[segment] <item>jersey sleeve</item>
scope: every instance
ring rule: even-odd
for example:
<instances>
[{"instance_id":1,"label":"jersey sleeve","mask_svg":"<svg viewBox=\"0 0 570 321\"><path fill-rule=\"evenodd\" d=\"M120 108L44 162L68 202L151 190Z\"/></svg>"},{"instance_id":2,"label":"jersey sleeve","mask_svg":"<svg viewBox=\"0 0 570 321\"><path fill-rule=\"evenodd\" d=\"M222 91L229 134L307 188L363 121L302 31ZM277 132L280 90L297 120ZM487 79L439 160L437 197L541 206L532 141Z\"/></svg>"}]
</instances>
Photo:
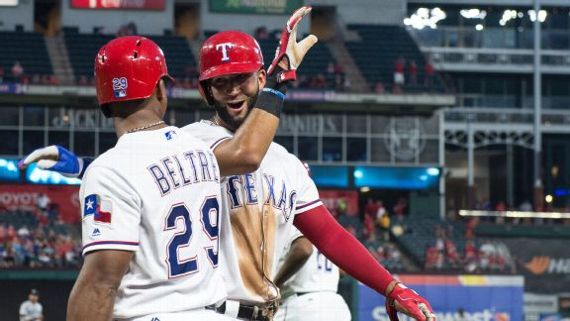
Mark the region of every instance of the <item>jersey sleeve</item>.
<instances>
[{"instance_id":1,"label":"jersey sleeve","mask_svg":"<svg viewBox=\"0 0 570 321\"><path fill-rule=\"evenodd\" d=\"M97 166L91 166L86 172L80 190L80 200L82 211L82 230L83 254L97 250L121 250L134 251L138 250L141 213L141 202L137 192L133 188L118 172L105 167Z\"/></svg>"},{"instance_id":2,"label":"jersey sleeve","mask_svg":"<svg viewBox=\"0 0 570 321\"><path fill-rule=\"evenodd\" d=\"M318 191L315 184L304 165L295 156L291 155L294 160L295 164L295 171L297 186L297 193L296 197L295 208L292 214L297 215L303 213L310 210L323 204L320 199Z\"/></svg>"},{"instance_id":3,"label":"jersey sleeve","mask_svg":"<svg viewBox=\"0 0 570 321\"><path fill-rule=\"evenodd\" d=\"M182 128L184 131L203 141L213 150L222 142L226 140L231 138L233 135L223 127L215 125L208 121L203 121L195 123L186 126Z\"/></svg>"}]
</instances>

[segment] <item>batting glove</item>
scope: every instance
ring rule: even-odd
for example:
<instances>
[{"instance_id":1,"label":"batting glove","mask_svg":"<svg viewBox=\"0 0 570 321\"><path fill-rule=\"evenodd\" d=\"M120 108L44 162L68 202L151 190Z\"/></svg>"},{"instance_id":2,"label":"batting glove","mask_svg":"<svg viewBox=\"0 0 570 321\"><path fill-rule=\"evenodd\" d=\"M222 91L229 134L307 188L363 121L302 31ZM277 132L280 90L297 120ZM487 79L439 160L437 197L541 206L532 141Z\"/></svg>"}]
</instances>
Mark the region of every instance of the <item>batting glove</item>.
<instances>
[{"instance_id":1,"label":"batting glove","mask_svg":"<svg viewBox=\"0 0 570 321\"><path fill-rule=\"evenodd\" d=\"M37 162L37 167L41 169L53 171L57 172L67 177L76 178L81 177L90 160L77 157L76 155L63 147L58 145L53 145L41 148L35 150L19 162L17 166L21 169L24 169L32 163Z\"/></svg>"},{"instance_id":2,"label":"batting glove","mask_svg":"<svg viewBox=\"0 0 570 321\"><path fill-rule=\"evenodd\" d=\"M391 321L398 321L397 311L400 311L413 318L419 321L435 321L436 317L429 303L416 292L401 283L397 283L386 299L386 310Z\"/></svg>"},{"instance_id":3,"label":"batting glove","mask_svg":"<svg viewBox=\"0 0 570 321\"><path fill-rule=\"evenodd\" d=\"M292 16L288 20L282 32L278 46L276 50L275 57L272 63L268 69L268 75L272 75L278 66L284 70L279 75L278 82L283 82L296 80L296 70L301 63L304 57L309 50L318 40L316 36L311 34L299 42L296 41L297 27L304 16L311 12L311 7L303 6L294 12ZM287 58L284 64L280 64L285 56Z\"/></svg>"}]
</instances>

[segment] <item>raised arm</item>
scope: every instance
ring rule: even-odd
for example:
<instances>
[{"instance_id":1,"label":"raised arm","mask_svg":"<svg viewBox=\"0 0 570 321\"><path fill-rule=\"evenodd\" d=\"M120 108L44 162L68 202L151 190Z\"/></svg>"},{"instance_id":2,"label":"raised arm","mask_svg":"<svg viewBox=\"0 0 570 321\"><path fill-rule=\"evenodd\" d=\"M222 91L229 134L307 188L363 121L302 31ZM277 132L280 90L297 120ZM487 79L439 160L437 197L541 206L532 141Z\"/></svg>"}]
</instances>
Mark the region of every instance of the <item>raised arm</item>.
<instances>
[{"instance_id":1,"label":"raised arm","mask_svg":"<svg viewBox=\"0 0 570 321\"><path fill-rule=\"evenodd\" d=\"M296 71L308 51L317 41L317 37L313 35L308 36L299 42L296 41L297 28L302 19L311 11L311 7L301 7L289 18L282 32L279 44L276 50L275 57L267 72L267 81L260 92L254 107L242 125L236 130L235 135L219 144L214 151L220 167L221 176L241 174L255 171L260 165L278 129L279 117L285 97L287 84L292 81L296 80Z\"/></svg>"}]
</instances>

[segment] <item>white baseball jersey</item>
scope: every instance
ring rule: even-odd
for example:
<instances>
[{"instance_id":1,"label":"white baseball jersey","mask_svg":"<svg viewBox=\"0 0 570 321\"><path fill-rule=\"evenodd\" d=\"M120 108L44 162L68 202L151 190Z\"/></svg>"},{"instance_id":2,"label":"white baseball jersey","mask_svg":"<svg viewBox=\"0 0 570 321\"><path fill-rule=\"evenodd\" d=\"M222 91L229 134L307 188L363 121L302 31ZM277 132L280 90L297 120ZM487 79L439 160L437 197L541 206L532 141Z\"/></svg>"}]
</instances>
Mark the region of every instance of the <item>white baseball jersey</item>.
<instances>
[{"instance_id":1,"label":"white baseball jersey","mask_svg":"<svg viewBox=\"0 0 570 321\"><path fill-rule=\"evenodd\" d=\"M19 311L20 317L20 321L39 321L42 316L43 310L42 304L38 302L34 303L29 300L25 300L21 305Z\"/></svg>"},{"instance_id":2,"label":"white baseball jersey","mask_svg":"<svg viewBox=\"0 0 570 321\"><path fill-rule=\"evenodd\" d=\"M131 318L162 313L180 312L203 307L224 300L226 293L218 263L219 233L221 222L219 218L221 206L220 198L219 169L214 155L204 142L175 127L167 127L152 131L143 131L126 134L120 137L115 147L98 157L87 169L80 190L80 198L83 211L82 226L83 254L98 250L122 250L135 252L128 271L123 278L118 291L113 313L113 318Z\"/></svg>"},{"instance_id":3,"label":"white baseball jersey","mask_svg":"<svg viewBox=\"0 0 570 321\"><path fill-rule=\"evenodd\" d=\"M280 145L272 143L258 170L250 174L221 177L224 215L222 213L223 224L230 224L231 228L222 229L221 259L223 263L224 274L229 298L250 303L261 303L276 298L277 290L269 280L274 275L279 257L288 240L289 230L292 226L294 216L322 205L315 185L301 162ZM203 121L183 127L184 130L203 140L214 150L220 142L231 137L233 133L209 121Z\"/></svg>"},{"instance_id":4,"label":"white baseball jersey","mask_svg":"<svg viewBox=\"0 0 570 321\"><path fill-rule=\"evenodd\" d=\"M303 266L292 278L285 282L283 288L286 290L283 292L290 292L301 293L322 291L337 292L339 279L339 268L329 260L314 246L312 254ZM302 235L294 226L290 236L290 244L296 239ZM284 260L290 248L288 245L284 252L281 262Z\"/></svg>"},{"instance_id":5,"label":"white baseball jersey","mask_svg":"<svg viewBox=\"0 0 570 321\"><path fill-rule=\"evenodd\" d=\"M339 277L339 269L313 246L313 250L312 254L300 270L290 279L283 285L283 297L285 298L275 316L274 321L319 321L323 320L332 321L347 321L351 320L351 313L344 299L337 293ZM280 261L281 265L285 260L290 249L292 242L302 235L296 228L293 228L289 236L290 244L284 249L284 254Z\"/></svg>"}]
</instances>

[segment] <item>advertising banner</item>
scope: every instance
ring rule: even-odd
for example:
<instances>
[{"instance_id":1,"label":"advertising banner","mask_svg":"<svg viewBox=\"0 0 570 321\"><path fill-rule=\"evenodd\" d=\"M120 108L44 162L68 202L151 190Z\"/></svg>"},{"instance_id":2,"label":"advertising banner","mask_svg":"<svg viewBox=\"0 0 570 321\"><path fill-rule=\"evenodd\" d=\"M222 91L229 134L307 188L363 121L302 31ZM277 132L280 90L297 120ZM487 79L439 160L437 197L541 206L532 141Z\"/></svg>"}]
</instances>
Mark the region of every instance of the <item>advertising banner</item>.
<instances>
[{"instance_id":1,"label":"advertising banner","mask_svg":"<svg viewBox=\"0 0 570 321\"><path fill-rule=\"evenodd\" d=\"M80 205L78 196L79 190L79 186L60 186L38 185L24 185L0 184L0 208L4 208L10 210L15 210L36 211L37 208L36 203L41 194L45 194L50 199L50 203L58 206L60 218L67 223L78 223L80 220Z\"/></svg>"},{"instance_id":2,"label":"advertising banner","mask_svg":"<svg viewBox=\"0 0 570 321\"><path fill-rule=\"evenodd\" d=\"M507 245L512 255L516 257L517 273L525 275L525 287L527 291L548 294L564 292L568 292L570 281L570 253L568 250L567 240L551 239L519 238L502 238L500 241Z\"/></svg>"},{"instance_id":3,"label":"advertising banner","mask_svg":"<svg viewBox=\"0 0 570 321\"><path fill-rule=\"evenodd\" d=\"M71 0L71 7L77 9L128 9L151 10L164 10L165 6L166 0Z\"/></svg>"},{"instance_id":4,"label":"advertising banner","mask_svg":"<svg viewBox=\"0 0 570 321\"><path fill-rule=\"evenodd\" d=\"M303 5L303 0L274 0L270 1L266 0L210 0L209 3L210 12L219 13L232 13L255 14L290 14Z\"/></svg>"},{"instance_id":5,"label":"advertising banner","mask_svg":"<svg viewBox=\"0 0 570 321\"><path fill-rule=\"evenodd\" d=\"M521 321L523 317L523 308L524 280L522 276L490 276L470 275L448 276L410 275L401 275L397 277L404 283L411 287L429 300L436 314L438 321ZM358 321L390 321L385 311L384 302L384 297L364 285L360 285L359 294ZM407 316L400 314L400 321L412 321ZM463 309L465 318L460 318L458 309Z\"/></svg>"}]
</instances>

